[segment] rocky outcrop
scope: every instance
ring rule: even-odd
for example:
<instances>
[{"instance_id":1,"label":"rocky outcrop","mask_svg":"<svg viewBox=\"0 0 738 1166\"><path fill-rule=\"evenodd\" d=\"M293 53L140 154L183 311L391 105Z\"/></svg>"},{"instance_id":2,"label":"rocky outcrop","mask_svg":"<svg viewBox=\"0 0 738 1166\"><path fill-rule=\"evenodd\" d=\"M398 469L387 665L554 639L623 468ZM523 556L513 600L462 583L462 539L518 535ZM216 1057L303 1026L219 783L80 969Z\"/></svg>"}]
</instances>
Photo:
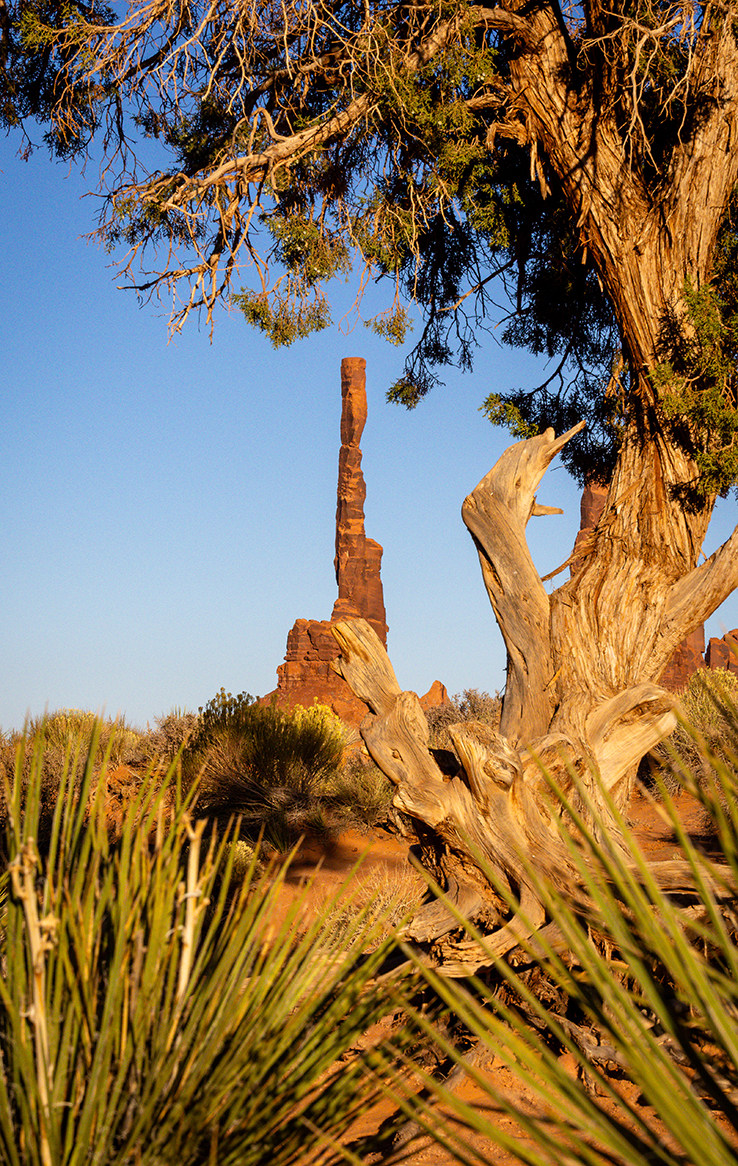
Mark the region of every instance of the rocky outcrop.
<instances>
[{"instance_id":1,"label":"rocky outcrop","mask_svg":"<svg viewBox=\"0 0 738 1166\"><path fill-rule=\"evenodd\" d=\"M278 684L276 691L263 699L267 701L274 699L280 705L299 705L309 707L316 702L327 705L343 720L357 726L366 713L366 706L355 697L345 682L332 670L330 662L338 656L338 647L330 631L331 621L314 621L298 618L288 635L285 661L277 668Z\"/></svg>"},{"instance_id":2,"label":"rocky outcrop","mask_svg":"<svg viewBox=\"0 0 738 1166\"><path fill-rule=\"evenodd\" d=\"M345 681L332 670L331 663L340 652L330 630L331 624L345 618L365 618L386 646L388 632L380 571L383 550L380 544L366 536L364 526L364 506L366 495L360 441L367 418L365 362L362 358L345 358L341 365L342 412L337 494L335 564L338 595L330 620L298 619L288 635L285 661L277 668L278 684L276 691L261 699L265 702L275 700L278 704L310 706L316 701L327 705L346 722L357 726L366 714L366 706L355 697ZM437 680L423 699L427 708L448 698L444 687Z\"/></svg>"},{"instance_id":3,"label":"rocky outcrop","mask_svg":"<svg viewBox=\"0 0 738 1166\"><path fill-rule=\"evenodd\" d=\"M590 533L598 523L603 511L609 487L590 481L585 487L582 494L580 506L580 529L576 537L572 555L572 574L576 568L575 560L587 553L590 543Z\"/></svg>"},{"instance_id":4,"label":"rocky outcrop","mask_svg":"<svg viewBox=\"0 0 738 1166\"><path fill-rule=\"evenodd\" d=\"M705 667L705 640L704 625L694 631L678 646L659 682L671 692L680 692L688 686L691 676L700 669Z\"/></svg>"},{"instance_id":5,"label":"rocky outcrop","mask_svg":"<svg viewBox=\"0 0 738 1166\"><path fill-rule=\"evenodd\" d=\"M365 375L366 361L360 358L347 358L342 361L341 372L342 412L337 494L335 566L338 596L333 609L332 621L348 618L363 617L373 626L384 646L387 642L387 629L381 574L382 546L366 536L364 526L364 509L366 486L361 466L362 460L360 441L367 418L367 405Z\"/></svg>"},{"instance_id":6,"label":"rocky outcrop","mask_svg":"<svg viewBox=\"0 0 738 1166\"><path fill-rule=\"evenodd\" d=\"M440 681L435 680L426 694L420 698L420 704L424 711L428 709L449 703L449 697L447 689Z\"/></svg>"},{"instance_id":7,"label":"rocky outcrop","mask_svg":"<svg viewBox=\"0 0 738 1166\"><path fill-rule=\"evenodd\" d=\"M711 637L705 655L704 664L711 668L724 668L738 675L738 628L728 632L721 638Z\"/></svg>"}]
</instances>

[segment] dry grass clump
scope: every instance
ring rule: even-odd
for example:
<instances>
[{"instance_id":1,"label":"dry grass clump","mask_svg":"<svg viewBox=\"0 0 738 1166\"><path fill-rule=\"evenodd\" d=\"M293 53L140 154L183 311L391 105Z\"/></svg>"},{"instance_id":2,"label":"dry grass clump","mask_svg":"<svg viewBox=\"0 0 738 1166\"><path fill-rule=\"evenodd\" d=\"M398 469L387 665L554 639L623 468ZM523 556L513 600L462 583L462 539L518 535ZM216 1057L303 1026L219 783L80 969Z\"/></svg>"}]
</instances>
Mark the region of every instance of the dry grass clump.
<instances>
[{"instance_id":1,"label":"dry grass clump","mask_svg":"<svg viewBox=\"0 0 738 1166\"><path fill-rule=\"evenodd\" d=\"M392 818L394 787L384 773L360 749L353 749L346 757L342 765L327 777L321 785L320 794L328 815L337 826L363 828L384 824Z\"/></svg>"},{"instance_id":2,"label":"dry grass clump","mask_svg":"<svg viewBox=\"0 0 738 1166\"><path fill-rule=\"evenodd\" d=\"M382 942L392 937L416 910L427 891L426 879L408 863L400 867L383 864L375 866L364 876L360 868L352 877L350 894L331 905L328 900L323 902L321 913L326 928L338 938L345 937L356 947L356 922L370 926L375 935L375 943Z\"/></svg>"},{"instance_id":3,"label":"dry grass clump","mask_svg":"<svg viewBox=\"0 0 738 1166\"><path fill-rule=\"evenodd\" d=\"M492 696L488 692L475 689L466 689L463 693L452 696L448 702L426 710L426 717L429 726L431 747L451 751L453 746L448 730L448 726L465 721L478 721L497 729L499 725L501 712L501 698L499 692Z\"/></svg>"},{"instance_id":4,"label":"dry grass clump","mask_svg":"<svg viewBox=\"0 0 738 1166\"><path fill-rule=\"evenodd\" d=\"M187 710L176 708L168 713L155 718L155 728L149 729L142 737L140 744L142 756L148 761L160 759L170 762L185 746L198 727L198 715Z\"/></svg>"},{"instance_id":5,"label":"dry grass clump","mask_svg":"<svg viewBox=\"0 0 738 1166\"><path fill-rule=\"evenodd\" d=\"M653 751L649 759L656 771L646 778L646 785L655 792L664 784L673 795L681 789L686 778L689 784L712 771L713 762L715 758L730 765L738 756L738 729L736 723L735 710L738 699L738 676L725 669L705 669L699 670L690 678L690 682L680 701L679 722L673 733Z\"/></svg>"}]
</instances>

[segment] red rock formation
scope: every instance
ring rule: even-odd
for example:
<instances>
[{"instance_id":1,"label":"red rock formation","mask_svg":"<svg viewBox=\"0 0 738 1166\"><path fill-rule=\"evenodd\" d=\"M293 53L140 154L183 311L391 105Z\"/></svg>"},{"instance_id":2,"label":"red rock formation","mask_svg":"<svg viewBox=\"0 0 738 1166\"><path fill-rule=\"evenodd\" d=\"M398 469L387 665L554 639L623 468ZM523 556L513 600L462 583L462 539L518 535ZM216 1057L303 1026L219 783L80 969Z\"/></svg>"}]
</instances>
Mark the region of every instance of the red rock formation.
<instances>
[{"instance_id":1,"label":"red rock formation","mask_svg":"<svg viewBox=\"0 0 738 1166\"><path fill-rule=\"evenodd\" d=\"M678 647L671 658L659 682L664 687L673 692L683 691L688 685L691 677L694 673L705 666L704 652L705 648L704 626L700 626L685 639Z\"/></svg>"},{"instance_id":2,"label":"red rock formation","mask_svg":"<svg viewBox=\"0 0 738 1166\"><path fill-rule=\"evenodd\" d=\"M288 635L285 662L277 668L278 686L264 701L275 700L278 704L311 706L315 701L327 705L346 722L357 726L366 714L366 706L355 697L344 680L332 670L330 662L337 657L339 649L330 631L331 623L344 618L366 618L386 646L387 626L380 572L383 547L365 536L364 507L366 488L361 466L360 442L367 416L365 361L359 357L342 360L341 371L342 406L337 498L335 564L338 593L330 621L297 620ZM428 708L447 699L445 687L436 682L423 700Z\"/></svg>"},{"instance_id":3,"label":"red rock formation","mask_svg":"<svg viewBox=\"0 0 738 1166\"><path fill-rule=\"evenodd\" d=\"M711 637L705 655L705 666L712 668L724 668L738 675L738 628L728 632L721 638Z\"/></svg>"},{"instance_id":4,"label":"red rock formation","mask_svg":"<svg viewBox=\"0 0 738 1166\"><path fill-rule=\"evenodd\" d=\"M361 466L362 460L360 442L367 416L365 373L366 361L360 358L347 358L342 361L341 372L342 409L337 498L335 567L338 592L331 619L335 621L345 618L363 617L371 624L386 647L387 627L380 572L381 568L382 548L377 542L366 537L364 527L364 507L366 488Z\"/></svg>"},{"instance_id":5,"label":"red rock formation","mask_svg":"<svg viewBox=\"0 0 738 1166\"><path fill-rule=\"evenodd\" d=\"M420 697L420 704L423 710L429 709L444 704L449 703L449 697L446 687L440 681L435 680L426 694Z\"/></svg>"},{"instance_id":6,"label":"red rock formation","mask_svg":"<svg viewBox=\"0 0 738 1166\"><path fill-rule=\"evenodd\" d=\"M580 508L580 529L576 537L572 553L572 557L586 553L589 543L588 533L598 524L605 504L609 487L589 481L585 486L582 494ZM576 563L572 563L572 574L576 567Z\"/></svg>"},{"instance_id":7,"label":"red rock formation","mask_svg":"<svg viewBox=\"0 0 738 1166\"><path fill-rule=\"evenodd\" d=\"M298 618L288 635L285 662L277 668L278 684L276 691L263 699L267 702L274 698L279 705L301 705L308 708L315 702L328 705L343 720L357 726L366 714L366 706L354 696L347 684L331 669L330 661L337 657L339 649L330 631L331 621L312 621Z\"/></svg>"}]
</instances>

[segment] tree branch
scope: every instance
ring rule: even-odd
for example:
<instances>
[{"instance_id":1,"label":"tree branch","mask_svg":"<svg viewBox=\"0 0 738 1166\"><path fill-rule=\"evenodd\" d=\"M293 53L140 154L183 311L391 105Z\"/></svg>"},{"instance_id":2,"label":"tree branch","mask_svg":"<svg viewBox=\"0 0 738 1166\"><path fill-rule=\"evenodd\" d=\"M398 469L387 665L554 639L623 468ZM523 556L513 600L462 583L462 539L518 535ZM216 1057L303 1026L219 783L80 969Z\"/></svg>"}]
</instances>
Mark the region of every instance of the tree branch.
<instances>
[{"instance_id":1,"label":"tree branch","mask_svg":"<svg viewBox=\"0 0 738 1166\"><path fill-rule=\"evenodd\" d=\"M554 708L553 673L549 627L549 600L531 557L525 537L525 529L531 514L548 512L548 508L537 507L535 492L549 464L564 445L584 427L584 421L556 440L553 429L510 447L462 505L462 517L474 540L478 552L485 585L509 655L507 681L500 732L515 744L546 734Z\"/></svg>"},{"instance_id":2,"label":"tree branch","mask_svg":"<svg viewBox=\"0 0 738 1166\"><path fill-rule=\"evenodd\" d=\"M672 586L666 604L663 634L679 641L704 622L738 586L738 526L731 536L703 563L684 576Z\"/></svg>"}]
</instances>

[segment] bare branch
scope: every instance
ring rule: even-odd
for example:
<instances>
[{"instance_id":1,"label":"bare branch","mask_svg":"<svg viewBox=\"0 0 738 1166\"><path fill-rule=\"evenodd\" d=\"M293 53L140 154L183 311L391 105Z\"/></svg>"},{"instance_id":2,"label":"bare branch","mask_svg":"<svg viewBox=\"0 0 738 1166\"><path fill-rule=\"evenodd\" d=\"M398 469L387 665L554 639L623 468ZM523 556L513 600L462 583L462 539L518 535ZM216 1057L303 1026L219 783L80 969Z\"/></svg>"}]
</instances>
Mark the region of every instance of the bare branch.
<instances>
[{"instance_id":1,"label":"bare branch","mask_svg":"<svg viewBox=\"0 0 738 1166\"><path fill-rule=\"evenodd\" d=\"M508 651L508 673L501 732L516 744L545 734L550 721L556 695L549 686L553 673L549 624L549 600L531 557L525 537L525 528L536 507L535 492L549 464L566 443L585 427L583 421L556 440L552 429L537 437L511 446L465 501L462 508L462 517L477 547L485 585Z\"/></svg>"},{"instance_id":2,"label":"bare branch","mask_svg":"<svg viewBox=\"0 0 738 1166\"><path fill-rule=\"evenodd\" d=\"M704 623L738 586L738 526L732 534L707 560L680 579L671 588L667 599L664 623L664 633L679 640Z\"/></svg>"}]
</instances>

